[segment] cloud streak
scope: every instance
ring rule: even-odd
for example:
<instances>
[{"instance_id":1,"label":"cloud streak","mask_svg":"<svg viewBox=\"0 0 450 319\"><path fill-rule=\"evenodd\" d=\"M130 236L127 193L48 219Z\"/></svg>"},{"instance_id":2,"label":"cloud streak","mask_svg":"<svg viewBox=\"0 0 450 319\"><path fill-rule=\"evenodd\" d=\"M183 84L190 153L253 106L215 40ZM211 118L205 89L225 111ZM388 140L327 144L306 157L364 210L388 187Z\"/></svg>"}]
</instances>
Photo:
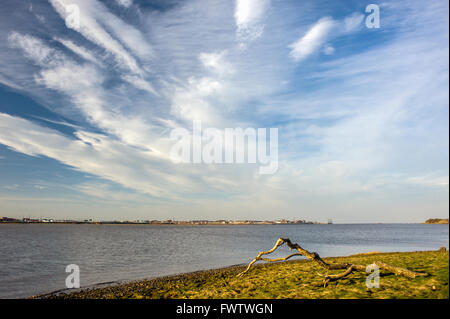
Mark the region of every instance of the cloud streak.
<instances>
[{"instance_id":1,"label":"cloud streak","mask_svg":"<svg viewBox=\"0 0 450 319\"><path fill-rule=\"evenodd\" d=\"M304 59L319 49L322 44L326 41L326 39L330 32L336 24L334 20L328 17L326 17L321 19L308 30L305 35L289 46L291 49L290 55L295 61L299 61Z\"/></svg>"}]
</instances>

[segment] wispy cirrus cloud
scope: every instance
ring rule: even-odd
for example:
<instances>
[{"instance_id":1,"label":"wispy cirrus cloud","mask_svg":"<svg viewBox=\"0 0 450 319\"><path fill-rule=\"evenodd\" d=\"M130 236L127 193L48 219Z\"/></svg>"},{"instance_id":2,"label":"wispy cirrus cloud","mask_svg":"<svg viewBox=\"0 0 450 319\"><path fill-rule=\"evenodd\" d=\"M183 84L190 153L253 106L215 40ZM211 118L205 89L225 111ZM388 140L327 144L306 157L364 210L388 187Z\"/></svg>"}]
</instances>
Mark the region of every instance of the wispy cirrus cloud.
<instances>
[{"instance_id":1,"label":"wispy cirrus cloud","mask_svg":"<svg viewBox=\"0 0 450 319\"><path fill-rule=\"evenodd\" d=\"M88 1L80 0L76 1L68 0L50 0L50 2L63 20L67 18L66 6L74 4L78 6L80 11L80 24L79 28L73 29L81 34L87 39L103 48L114 56L118 66L128 70L133 73L138 74L143 73L135 57L127 49L127 48L140 57L140 58L145 59L151 56L152 50L151 46L142 33L113 14L101 3L97 1ZM102 25L110 28L111 33L106 30ZM116 38L111 35L114 34Z\"/></svg>"},{"instance_id":2,"label":"wispy cirrus cloud","mask_svg":"<svg viewBox=\"0 0 450 319\"><path fill-rule=\"evenodd\" d=\"M33 61L40 66L44 66L62 64L63 56L55 50L46 45L43 41L32 36L20 34L16 32L11 32L8 37L8 42L11 48L18 48L22 49L25 56Z\"/></svg>"},{"instance_id":3,"label":"wispy cirrus cloud","mask_svg":"<svg viewBox=\"0 0 450 319\"><path fill-rule=\"evenodd\" d=\"M35 124L26 120L0 113L0 142L11 147L17 151L32 156L46 156L55 159L75 168L113 181L156 197L172 197L171 192L158 185L156 180L158 175L164 179L168 178L174 183L176 178L163 177L160 173L156 163L161 161L151 153L129 148L124 144L113 140L103 135L80 131L76 132L77 139L71 139L53 130ZM144 165L136 168L137 162ZM127 160L123 158L126 153ZM109 165L104 165L107 161Z\"/></svg>"},{"instance_id":4,"label":"wispy cirrus cloud","mask_svg":"<svg viewBox=\"0 0 450 319\"><path fill-rule=\"evenodd\" d=\"M334 20L328 17L321 19L307 31L307 33L294 43L290 45L291 50L290 54L292 58L296 61L302 60L317 50L326 40L326 38L330 32L336 24Z\"/></svg>"},{"instance_id":5,"label":"wispy cirrus cloud","mask_svg":"<svg viewBox=\"0 0 450 319\"><path fill-rule=\"evenodd\" d=\"M65 46L67 48L85 60L91 62L100 66L103 66L101 62L101 60L96 58L93 53L82 47L69 40L67 40L59 38L55 38L55 40L59 42Z\"/></svg>"},{"instance_id":6,"label":"wispy cirrus cloud","mask_svg":"<svg viewBox=\"0 0 450 319\"><path fill-rule=\"evenodd\" d=\"M330 17L324 17L319 20L307 30L307 32L295 42L289 45L290 50L290 56L297 62L307 58L309 56L320 49L330 38L344 35L356 31L361 27L364 15L360 13L353 13L352 15L345 17L341 22ZM327 54L332 54L336 50L331 46L326 46L323 51Z\"/></svg>"}]
</instances>

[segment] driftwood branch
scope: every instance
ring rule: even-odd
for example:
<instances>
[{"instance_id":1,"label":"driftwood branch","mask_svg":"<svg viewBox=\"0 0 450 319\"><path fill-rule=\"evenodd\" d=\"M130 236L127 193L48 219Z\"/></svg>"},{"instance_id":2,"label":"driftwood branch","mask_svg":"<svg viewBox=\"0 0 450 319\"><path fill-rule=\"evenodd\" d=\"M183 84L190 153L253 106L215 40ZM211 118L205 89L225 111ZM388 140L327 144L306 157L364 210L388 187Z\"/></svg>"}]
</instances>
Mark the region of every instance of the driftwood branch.
<instances>
[{"instance_id":1,"label":"driftwood branch","mask_svg":"<svg viewBox=\"0 0 450 319\"><path fill-rule=\"evenodd\" d=\"M367 266L363 265L344 263L328 263L321 258L316 252L310 252L304 249L296 243L292 243L289 238L279 238L273 248L267 251L259 252L257 256L250 262L246 269L237 275L239 278L249 271L253 264L260 260L269 262L284 261L296 256L303 256L326 270L345 270L343 273L330 275L329 274L323 275L319 273L317 274L324 278L324 287L331 281L335 281L345 277L355 271L364 272L366 271ZM416 272L403 268L389 265L383 262L375 261L374 263L378 268L397 275L405 276L409 278L414 278L420 276L428 276L428 274ZM291 250L295 250L298 252L288 255L287 257L274 259L264 257L262 256L270 254L284 244L286 244Z\"/></svg>"}]
</instances>

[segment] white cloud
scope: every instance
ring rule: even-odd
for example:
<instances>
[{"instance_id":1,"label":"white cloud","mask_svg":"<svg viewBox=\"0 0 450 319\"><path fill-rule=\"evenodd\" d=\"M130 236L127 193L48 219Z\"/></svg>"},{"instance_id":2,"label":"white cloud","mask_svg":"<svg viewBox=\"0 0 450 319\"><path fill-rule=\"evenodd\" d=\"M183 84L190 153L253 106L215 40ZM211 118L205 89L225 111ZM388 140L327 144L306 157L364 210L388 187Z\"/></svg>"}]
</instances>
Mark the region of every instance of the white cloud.
<instances>
[{"instance_id":1,"label":"white cloud","mask_svg":"<svg viewBox=\"0 0 450 319\"><path fill-rule=\"evenodd\" d=\"M71 139L53 130L45 128L23 119L0 113L0 143L8 146L14 150L32 156L46 156L57 160L84 172L99 176L135 190L158 197L164 196L169 199L174 197L167 188L161 185L167 183L168 176L164 176L158 168L162 163L154 154L128 147L124 144L102 135L79 131L76 134L79 139Z\"/></svg>"},{"instance_id":2,"label":"white cloud","mask_svg":"<svg viewBox=\"0 0 450 319\"><path fill-rule=\"evenodd\" d=\"M364 15L356 12L338 21L329 17L325 17L321 19L315 24L300 38L289 46L291 49L290 56L296 61L301 61L320 49L329 38L338 36L342 36L356 31L361 27ZM328 44L323 50L324 54L331 55L335 52L335 48Z\"/></svg>"},{"instance_id":3,"label":"white cloud","mask_svg":"<svg viewBox=\"0 0 450 319\"><path fill-rule=\"evenodd\" d=\"M237 28L237 32L239 37L243 40L253 40L261 36L263 32L264 28L263 19L266 12L270 4L270 0L236 0L234 15Z\"/></svg>"},{"instance_id":4,"label":"white cloud","mask_svg":"<svg viewBox=\"0 0 450 319\"><path fill-rule=\"evenodd\" d=\"M116 2L120 5L125 7L129 7L133 4L133 0L116 0Z\"/></svg>"},{"instance_id":5,"label":"white cloud","mask_svg":"<svg viewBox=\"0 0 450 319\"><path fill-rule=\"evenodd\" d=\"M295 42L290 45L291 50L290 55L295 61L299 61L304 59L319 49L326 40L328 35L332 29L336 26L336 22L332 19L327 17L321 19L315 24L299 39Z\"/></svg>"},{"instance_id":6,"label":"white cloud","mask_svg":"<svg viewBox=\"0 0 450 319\"><path fill-rule=\"evenodd\" d=\"M34 61L39 65L43 66L47 66L50 64L57 64L62 62L63 58L58 52L44 44L44 42L32 36L26 35L21 34L16 32L11 32L8 36L8 43L10 47L14 48L18 48L22 49L26 57Z\"/></svg>"},{"instance_id":7,"label":"white cloud","mask_svg":"<svg viewBox=\"0 0 450 319\"><path fill-rule=\"evenodd\" d=\"M161 158L154 153L131 146L104 135L83 131L75 131L75 138L68 137L54 130L40 126L28 120L0 113L0 144L4 144L13 150L31 156L46 156L72 167L77 170L97 176L116 183L140 193L167 200L184 200L181 196L194 193L206 193L223 192L226 185L235 185L232 191L240 193L245 186L230 179L230 173L239 179L252 183L248 178L248 173L244 168L237 172L225 168L189 165L180 165L172 164L169 159ZM131 200L136 197L129 193L117 192L104 185L89 194L97 197L113 196L118 200ZM96 188L95 184L89 183L73 188L78 191L87 193ZM206 172L214 172L214 176L209 179L198 178Z\"/></svg>"},{"instance_id":8,"label":"white cloud","mask_svg":"<svg viewBox=\"0 0 450 319\"><path fill-rule=\"evenodd\" d=\"M353 32L357 30L358 28L362 26L362 22L365 16L363 14L359 13L355 13L345 18L343 22L343 31L344 33Z\"/></svg>"},{"instance_id":9,"label":"white cloud","mask_svg":"<svg viewBox=\"0 0 450 319\"><path fill-rule=\"evenodd\" d=\"M215 52L213 53L201 53L199 56L199 60L203 63L204 67L208 69L218 73L220 75L233 72L231 64L226 61L225 57L226 53L225 52L221 52L219 53Z\"/></svg>"},{"instance_id":10,"label":"white cloud","mask_svg":"<svg viewBox=\"0 0 450 319\"><path fill-rule=\"evenodd\" d=\"M105 10L100 15L96 15L95 18L102 22L105 25L112 30L112 32L117 38L120 41L132 52L136 55L142 60L148 60L152 58L153 54L153 49L148 38L139 30L132 26L126 23L122 20L113 14L108 11L104 8L101 8L101 10Z\"/></svg>"},{"instance_id":11,"label":"white cloud","mask_svg":"<svg viewBox=\"0 0 450 319\"><path fill-rule=\"evenodd\" d=\"M102 64L99 59L96 58L91 52L84 48L75 44L72 41L59 38L55 38L55 40L59 42L65 46L67 48L79 56L86 60L96 64L98 65L102 65Z\"/></svg>"},{"instance_id":12,"label":"white cloud","mask_svg":"<svg viewBox=\"0 0 450 319\"><path fill-rule=\"evenodd\" d=\"M40 84L44 85L49 88L56 90L58 90L71 96L75 96L85 94L102 83L103 79L102 77L95 69L88 66L79 65L67 61L66 63L50 68L42 70L38 76L36 76L36 81Z\"/></svg>"},{"instance_id":13,"label":"white cloud","mask_svg":"<svg viewBox=\"0 0 450 319\"><path fill-rule=\"evenodd\" d=\"M102 89L102 84L105 79L103 74L94 66L86 64L78 64L60 52L47 46L40 40L34 37L13 32L9 36L9 42L12 47L22 49L27 57L42 67L41 71L34 76L36 83L50 89L58 91L69 97L74 105L85 114L88 120L127 143L149 149L149 144L153 139L150 133L151 125L137 116L126 116L115 110L107 101L108 94ZM121 78L139 89L158 95L150 84L137 75L126 73Z\"/></svg>"},{"instance_id":14,"label":"white cloud","mask_svg":"<svg viewBox=\"0 0 450 319\"><path fill-rule=\"evenodd\" d=\"M75 30L82 34L85 38L102 47L114 56L119 66L132 72L139 74L142 72L136 60L124 47L119 41L125 44L134 52L138 54L143 58L147 58L151 53L151 48L140 32L132 26L128 25L115 15L111 14L103 4L95 0L83 1L85 0L49 0L62 19L65 19L67 14L65 9L67 5L75 4L79 6L80 10L80 27ZM102 25L108 26L119 40L116 40Z\"/></svg>"},{"instance_id":15,"label":"white cloud","mask_svg":"<svg viewBox=\"0 0 450 319\"><path fill-rule=\"evenodd\" d=\"M144 80L141 75L133 75L127 74L122 76L122 79L135 86L135 87L152 94L158 96L159 94L148 81Z\"/></svg>"},{"instance_id":16,"label":"white cloud","mask_svg":"<svg viewBox=\"0 0 450 319\"><path fill-rule=\"evenodd\" d=\"M223 89L222 83L215 79L206 77L198 79L192 77L189 79L186 87L181 87L177 88L173 96L172 103L172 113L178 117L187 121L200 120L205 124L209 124L210 125L218 120L215 110L207 99L211 96L220 93Z\"/></svg>"}]
</instances>

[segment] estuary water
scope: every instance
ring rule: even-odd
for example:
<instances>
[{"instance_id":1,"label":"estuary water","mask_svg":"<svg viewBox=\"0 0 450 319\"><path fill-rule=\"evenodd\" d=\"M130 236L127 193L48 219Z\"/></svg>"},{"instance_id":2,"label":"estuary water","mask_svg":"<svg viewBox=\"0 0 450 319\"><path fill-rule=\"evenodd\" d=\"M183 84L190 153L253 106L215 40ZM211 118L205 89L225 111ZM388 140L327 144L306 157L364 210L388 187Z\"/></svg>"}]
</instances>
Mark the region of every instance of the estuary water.
<instances>
[{"instance_id":1,"label":"estuary water","mask_svg":"<svg viewBox=\"0 0 450 319\"><path fill-rule=\"evenodd\" d=\"M67 265L75 264L80 267L81 287L107 282L133 280L247 263L253 259L259 251L271 249L279 237L288 237L306 249L317 252L322 256L341 256L373 251L389 252L398 251L436 250L443 246L449 247L449 225L397 224L268 225L205 226L135 225L84 225L54 224L0 224L0 298L21 298L66 288L65 281L68 274L65 271ZM273 255L280 257L288 255L289 249L283 246Z\"/></svg>"}]
</instances>

